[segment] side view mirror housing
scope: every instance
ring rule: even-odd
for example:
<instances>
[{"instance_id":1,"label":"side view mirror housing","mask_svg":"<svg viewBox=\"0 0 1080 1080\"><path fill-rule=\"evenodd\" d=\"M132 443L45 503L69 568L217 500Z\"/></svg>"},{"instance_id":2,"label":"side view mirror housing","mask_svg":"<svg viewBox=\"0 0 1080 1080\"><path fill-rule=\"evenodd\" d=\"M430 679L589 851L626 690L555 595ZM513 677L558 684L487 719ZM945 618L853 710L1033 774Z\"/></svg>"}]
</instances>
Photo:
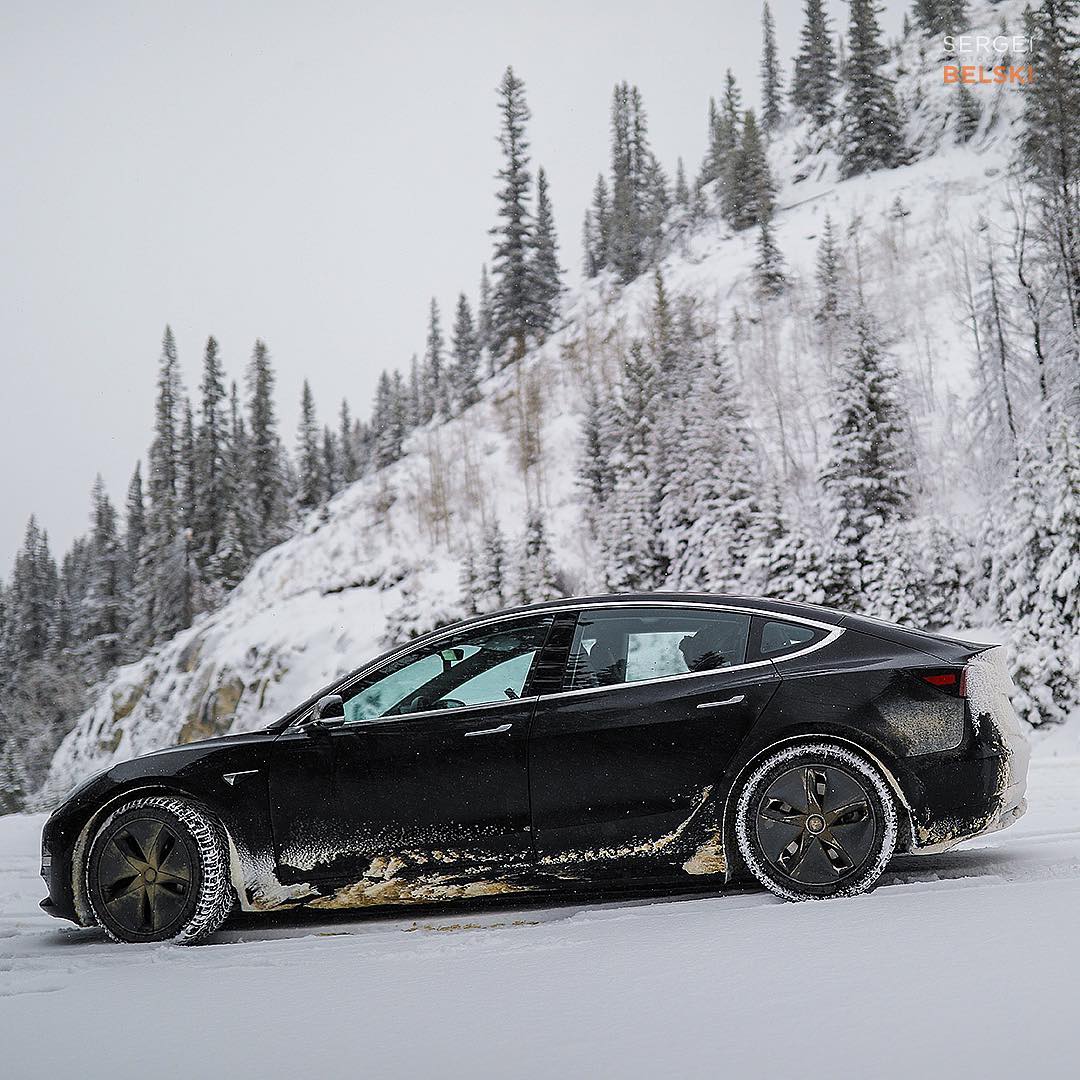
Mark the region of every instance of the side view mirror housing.
<instances>
[{"instance_id":1,"label":"side view mirror housing","mask_svg":"<svg viewBox=\"0 0 1080 1080\"><path fill-rule=\"evenodd\" d=\"M344 700L340 694L328 694L319 699L314 708L311 720L307 726L323 730L328 730L341 726L345 719Z\"/></svg>"}]
</instances>

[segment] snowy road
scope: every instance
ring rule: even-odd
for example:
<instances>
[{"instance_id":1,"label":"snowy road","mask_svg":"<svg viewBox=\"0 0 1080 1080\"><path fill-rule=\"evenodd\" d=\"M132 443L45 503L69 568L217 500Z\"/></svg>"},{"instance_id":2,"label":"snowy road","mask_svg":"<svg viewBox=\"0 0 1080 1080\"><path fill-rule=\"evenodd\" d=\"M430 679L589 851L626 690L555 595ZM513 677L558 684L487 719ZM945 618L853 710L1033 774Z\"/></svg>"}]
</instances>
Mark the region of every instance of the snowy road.
<instances>
[{"instance_id":1,"label":"snowy road","mask_svg":"<svg viewBox=\"0 0 1080 1080\"><path fill-rule=\"evenodd\" d=\"M1075 1025L1080 993L1080 757L1033 762L1027 817L1010 830L943 856L899 862L876 893L850 900L792 906L756 892L525 906L473 907L404 914L232 925L203 947L113 946L99 933L54 922L38 910L38 817L0 817L0 1075L110 1077L289 1076L782 1076L1076 1076Z\"/></svg>"}]
</instances>

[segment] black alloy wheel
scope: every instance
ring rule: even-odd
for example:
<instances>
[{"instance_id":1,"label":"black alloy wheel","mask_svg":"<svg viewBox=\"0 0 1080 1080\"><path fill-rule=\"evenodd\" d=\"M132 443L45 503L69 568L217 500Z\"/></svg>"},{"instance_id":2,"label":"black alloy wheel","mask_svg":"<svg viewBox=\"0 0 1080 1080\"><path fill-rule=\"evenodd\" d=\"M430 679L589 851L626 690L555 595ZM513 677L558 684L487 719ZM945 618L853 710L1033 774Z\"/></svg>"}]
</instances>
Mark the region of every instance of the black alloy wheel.
<instances>
[{"instance_id":1,"label":"black alloy wheel","mask_svg":"<svg viewBox=\"0 0 1080 1080\"><path fill-rule=\"evenodd\" d=\"M752 873L763 885L784 898L799 900L855 895L870 888L881 875L897 844L897 819L894 798L878 767L853 749L831 744L793 745L768 756L746 782L737 805L736 834L740 852Z\"/></svg>"}]
</instances>

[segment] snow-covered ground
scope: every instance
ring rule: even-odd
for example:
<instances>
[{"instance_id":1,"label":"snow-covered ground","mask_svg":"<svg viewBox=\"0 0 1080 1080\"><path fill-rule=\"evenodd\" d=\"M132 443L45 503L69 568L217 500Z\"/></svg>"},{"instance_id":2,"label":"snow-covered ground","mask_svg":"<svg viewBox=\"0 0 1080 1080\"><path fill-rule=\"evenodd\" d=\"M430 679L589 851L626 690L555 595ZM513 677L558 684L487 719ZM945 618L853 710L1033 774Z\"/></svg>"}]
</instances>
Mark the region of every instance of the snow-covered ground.
<instances>
[{"instance_id":1,"label":"snow-covered ground","mask_svg":"<svg viewBox=\"0 0 1080 1080\"><path fill-rule=\"evenodd\" d=\"M100 933L55 922L39 911L38 842L41 816L0 817L0 1076L162 1077L549 1076L674 1076L1003 1077L1076 1075L1074 1044L1080 952L1080 756L1052 756L1041 746L1031 769L1029 814L1012 829L934 858L898 860L882 886L868 896L820 904L787 905L762 892L616 898L593 903L501 904L230 925L202 947L112 945Z\"/></svg>"}]
</instances>

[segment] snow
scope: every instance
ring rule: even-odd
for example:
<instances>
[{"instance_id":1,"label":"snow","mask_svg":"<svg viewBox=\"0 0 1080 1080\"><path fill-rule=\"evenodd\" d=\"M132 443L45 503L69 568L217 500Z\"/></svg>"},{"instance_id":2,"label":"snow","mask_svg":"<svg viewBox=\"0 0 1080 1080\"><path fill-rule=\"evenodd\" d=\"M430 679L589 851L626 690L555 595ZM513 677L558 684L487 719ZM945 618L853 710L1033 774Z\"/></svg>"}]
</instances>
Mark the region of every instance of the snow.
<instances>
[{"instance_id":1,"label":"snow","mask_svg":"<svg viewBox=\"0 0 1080 1080\"><path fill-rule=\"evenodd\" d=\"M56 922L37 910L39 816L0 817L0 1035L5 1075L141 1077L151 1062L155 1076L252 1075L275 1077L370 1075L656 1076L789 1075L808 1068L841 1077L980 1076L1074 1076L1075 974L1080 957L1080 758L1038 752L1032 764L1028 815L1012 828L941 855L897 860L876 892L855 899L789 905L756 890L531 903L505 897L408 912L327 914L234 922L201 947L113 945L101 933Z\"/></svg>"}]
</instances>

